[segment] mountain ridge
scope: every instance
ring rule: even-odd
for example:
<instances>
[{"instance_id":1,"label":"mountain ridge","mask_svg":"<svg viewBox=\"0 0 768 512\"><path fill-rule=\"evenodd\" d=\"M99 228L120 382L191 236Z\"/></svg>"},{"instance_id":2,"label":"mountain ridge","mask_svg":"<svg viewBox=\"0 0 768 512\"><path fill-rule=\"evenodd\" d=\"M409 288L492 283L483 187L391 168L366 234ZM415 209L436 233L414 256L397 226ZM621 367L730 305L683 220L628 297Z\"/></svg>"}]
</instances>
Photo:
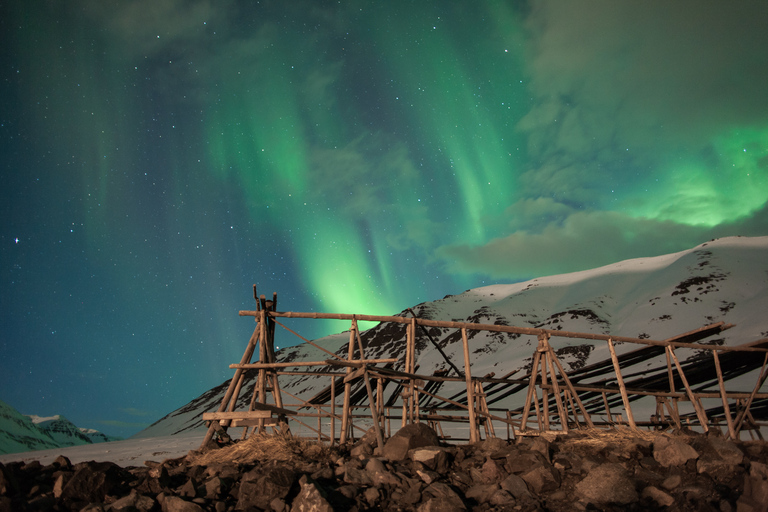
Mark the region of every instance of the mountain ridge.
<instances>
[{"instance_id":1,"label":"mountain ridge","mask_svg":"<svg viewBox=\"0 0 768 512\"><path fill-rule=\"evenodd\" d=\"M711 241L687 250L660 256L627 260L591 270L537 278L521 283L489 285L414 306L398 314L407 317L410 309L422 318L507 325L662 340L720 321L736 325L705 342L730 345L752 342L768 336L768 325L762 318L768 302L768 237L731 237ZM536 339L530 336L469 330L474 374L524 374L531 361ZM162 418L133 437L151 437L202 429L201 413L217 410L228 384L227 380ZM401 357L405 336L404 324L383 323L360 333L368 358ZM604 343L558 339L553 345L567 370L574 370L608 356ZM280 387L306 401L327 386L327 378L282 376ZM425 329L459 367L464 363L458 330L434 328ZM417 363L424 374L447 368L447 364L420 332L417 341ZM278 361L324 361L328 355L309 344L305 343L278 351ZM314 340L326 349L345 357L349 334L345 332ZM243 389L252 389L255 372L247 372ZM237 408L247 409L250 397L241 395ZM635 348L616 344L619 355ZM644 371L651 371L655 362L643 361Z\"/></svg>"}]
</instances>

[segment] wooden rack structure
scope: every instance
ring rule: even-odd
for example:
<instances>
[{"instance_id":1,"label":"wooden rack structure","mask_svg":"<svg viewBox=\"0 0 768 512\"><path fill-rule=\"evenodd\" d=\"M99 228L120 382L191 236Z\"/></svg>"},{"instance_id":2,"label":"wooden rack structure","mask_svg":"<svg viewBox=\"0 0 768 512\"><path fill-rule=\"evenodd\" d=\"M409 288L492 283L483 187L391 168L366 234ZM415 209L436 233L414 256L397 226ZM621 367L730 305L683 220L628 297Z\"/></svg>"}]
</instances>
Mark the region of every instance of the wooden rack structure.
<instances>
[{"instance_id":1,"label":"wooden rack structure","mask_svg":"<svg viewBox=\"0 0 768 512\"><path fill-rule=\"evenodd\" d=\"M203 447L217 434L227 439L229 427L243 427L243 439L251 432L265 432L267 427L286 433L290 432L289 419L315 432L320 440L344 443L354 438L354 430L367 431L354 422L363 418L373 427L380 447L391 432L391 420L399 420L401 426L425 420L443 436L443 423L467 424L469 443L495 435L494 423L506 425L507 435L567 434L570 429L609 427L624 423L632 428L698 428L706 432L712 428L723 428L727 436L736 440L743 430L762 438L760 420L768 419L768 392L761 391L768 375L768 338L736 346L709 345L695 343L733 326L719 322L664 340L657 340L524 327L435 320L413 317L345 314L277 312L277 294L269 301L254 288L257 310L239 312L240 316L254 316L257 324L239 364L229 365L235 372L218 410L202 414L209 427ZM481 331L536 336L538 341L527 376L473 376L468 331ZM334 319L351 321L345 358L305 338L279 322L278 318ZM405 325L405 347L397 358L367 358L357 321L372 321ZM552 344L552 338L573 338L606 342L610 358L567 373ZM320 361L278 361L273 347L277 324L330 357ZM278 375L301 375L330 377L330 386L308 400L280 390ZM448 368L430 375L418 374L416 347L419 327L444 358ZM424 328L429 327L460 331L463 350L463 372L453 363ZM631 403L647 396L656 397L655 412L648 421L636 421ZM751 372L757 373L753 388L745 391L727 391L724 382ZM664 354L667 367L628 373L630 367ZM247 381L253 387L248 410L235 410ZM680 349L695 349L699 355L682 363L675 352ZM448 397L438 394L444 384L460 385L459 391ZM635 343L639 348L616 355L616 343ZM694 412L681 414L680 402L690 402ZM510 409L509 400L524 395L522 402ZM705 409L703 400L715 401L719 405ZM322 431L323 418L331 423L327 434ZM284 404L283 394L289 395L296 403ZM317 428L304 421L308 418L317 418ZM246 379L247 372L256 372L256 378ZM616 415L614 408L620 405L624 413ZM338 412L339 394L344 398ZM258 347L258 361L252 362ZM355 413L359 409L367 410L367 414Z\"/></svg>"}]
</instances>

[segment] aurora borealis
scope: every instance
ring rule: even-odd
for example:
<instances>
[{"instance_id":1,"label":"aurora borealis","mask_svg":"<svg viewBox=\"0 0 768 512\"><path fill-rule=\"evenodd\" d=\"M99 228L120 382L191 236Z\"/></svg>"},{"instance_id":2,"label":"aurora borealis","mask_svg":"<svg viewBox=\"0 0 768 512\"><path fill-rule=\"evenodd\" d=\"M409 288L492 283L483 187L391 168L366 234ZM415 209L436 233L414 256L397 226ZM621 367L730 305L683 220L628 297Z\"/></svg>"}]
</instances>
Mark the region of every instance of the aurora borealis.
<instances>
[{"instance_id":1,"label":"aurora borealis","mask_svg":"<svg viewBox=\"0 0 768 512\"><path fill-rule=\"evenodd\" d=\"M387 314L469 288L595 267L624 259L679 251L719 236L768 234L768 6L763 0L730 3L709 1L359 1L125 0L9 1L0 6L2 49L0 119L2 312L0 398L26 414L63 414L79 425L127 436L231 376L227 365L239 361L253 326L236 311L253 308L251 284L268 296L277 291L279 310ZM311 338L349 326L295 323L297 331ZM296 340L279 332L278 343Z\"/></svg>"}]
</instances>

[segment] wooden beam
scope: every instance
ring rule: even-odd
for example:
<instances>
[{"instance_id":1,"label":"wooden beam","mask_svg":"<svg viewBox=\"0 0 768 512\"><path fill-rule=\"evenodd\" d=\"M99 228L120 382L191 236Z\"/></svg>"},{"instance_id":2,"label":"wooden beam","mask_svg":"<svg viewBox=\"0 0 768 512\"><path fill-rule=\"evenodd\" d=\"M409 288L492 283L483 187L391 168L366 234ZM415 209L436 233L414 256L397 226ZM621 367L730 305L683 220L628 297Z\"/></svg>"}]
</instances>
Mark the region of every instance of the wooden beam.
<instances>
[{"instance_id":1,"label":"wooden beam","mask_svg":"<svg viewBox=\"0 0 768 512\"><path fill-rule=\"evenodd\" d=\"M468 410L470 425L470 442L474 443L479 441L479 437L477 429L477 419L475 415L472 376L471 378L470 358L467 333L466 327L461 329L464 357L465 375L467 390Z\"/></svg>"},{"instance_id":2,"label":"wooden beam","mask_svg":"<svg viewBox=\"0 0 768 512\"><path fill-rule=\"evenodd\" d=\"M718 381L727 424L729 436L732 440L737 440L737 436L734 427L733 421L729 407L727 394L725 389L724 382L717 351L713 351L712 354L713 354Z\"/></svg>"}]
</instances>

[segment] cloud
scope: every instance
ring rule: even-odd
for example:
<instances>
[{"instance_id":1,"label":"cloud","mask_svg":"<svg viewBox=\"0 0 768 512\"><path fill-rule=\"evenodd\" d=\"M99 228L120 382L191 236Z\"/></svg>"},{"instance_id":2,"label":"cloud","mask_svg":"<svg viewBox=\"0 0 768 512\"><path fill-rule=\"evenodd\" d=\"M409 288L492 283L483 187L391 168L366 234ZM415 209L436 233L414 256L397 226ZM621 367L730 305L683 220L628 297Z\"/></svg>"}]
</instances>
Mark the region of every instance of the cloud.
<instances>
[{"instance_id":1,"label":"cloud","mask_svg":"<svg viewBox=\"0 0 768 512\"><path fill-rule=\"evenodd\" d=\"M765 128L768 98L764 91L768 78L768 30L768 3L759 0L734 3L692 0L668 2L658 0L618 2L602 0L564 4L554 0L535 1L525 24L529 33L527 61L533 105L516 127L528 137L528 150L533 162L520 181L523 194L532 197L546 195L591 206L589 201L601 203L598 194L617 182L634 184L665 184L671 163L702 158L702 152L717 153L712 141L735 129ZM708 161L707 172L716 173L731 165L726 154Z\"/></svg>"},{"instance_id":2,"label":"cloud","mask_svg":"<svg viewBox=\"0 0 768 512\"><path fill-rule=\"evenodd\" d=\"M684 250L714 238L733 235L756 236L768 234L768 202L762 209L751 216L732 223L709 228L672 222L630 217L620 212L604 211L574 212L560 222L552 222L538 232L518 230L507 236L494 239L484 245L474 246L457 244L439 247L436 255L445 262L449 272L456 274L482 274L501 279L521 280L542 276L583 270L637 257L652 256ZM527 211L535 211L537 206L548 206L543 202L528 202L517 209ZM563 207L550 203L548 211L556 212Z\"/></svg>"}]
</instances>

